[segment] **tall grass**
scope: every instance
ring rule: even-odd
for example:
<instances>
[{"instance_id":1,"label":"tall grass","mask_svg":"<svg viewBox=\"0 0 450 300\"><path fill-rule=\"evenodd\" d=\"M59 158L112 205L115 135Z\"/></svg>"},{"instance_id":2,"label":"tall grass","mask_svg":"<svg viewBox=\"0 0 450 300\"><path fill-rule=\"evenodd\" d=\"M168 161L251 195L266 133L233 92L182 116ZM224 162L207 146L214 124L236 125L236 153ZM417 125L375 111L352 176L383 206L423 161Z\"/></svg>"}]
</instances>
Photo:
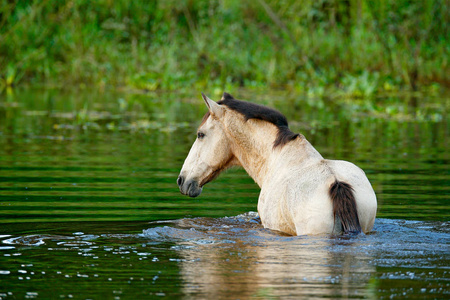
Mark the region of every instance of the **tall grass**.
<instances>
[{"instance_id":1,"label":"tall grass","mask_svg":"<svg viewBox=\"0 0 450 300\"><path fill-rule=\"evenodd\" d=\"M0 86L40 85L59 86L73 85L86 86L113 86L149 90L171 90L195 88L232 89L241 86L291 89L319 94L330 88L352 96L362 96L382 90L416 89L449 85L449 40L448 17L450 10L447 1L377 0L322 0L318 1L272 0L243 1L233 0L166 0L162 1L126 0L71 1L47 0L24 1L0 0Z\"/></svg>"}]
</instances>

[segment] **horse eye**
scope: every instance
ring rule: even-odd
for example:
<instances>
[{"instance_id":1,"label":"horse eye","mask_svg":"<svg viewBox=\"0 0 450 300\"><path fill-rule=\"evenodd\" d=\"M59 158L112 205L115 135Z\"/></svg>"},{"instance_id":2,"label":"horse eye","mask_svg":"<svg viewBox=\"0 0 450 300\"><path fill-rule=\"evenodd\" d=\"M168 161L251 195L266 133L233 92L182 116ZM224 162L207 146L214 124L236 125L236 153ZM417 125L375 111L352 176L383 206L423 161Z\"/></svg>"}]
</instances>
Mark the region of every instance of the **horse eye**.
<instances>
[{"instance_id":1,"label":"horse eye","mask_svg":"<svg viewBox=\"0 0 450 300\"><path fill-rule=\"evenodd\" d=\"M205 134L201 132L198 132L197 135L198 138L201 139L205 136Z\"/></svg>"}]
</instances>

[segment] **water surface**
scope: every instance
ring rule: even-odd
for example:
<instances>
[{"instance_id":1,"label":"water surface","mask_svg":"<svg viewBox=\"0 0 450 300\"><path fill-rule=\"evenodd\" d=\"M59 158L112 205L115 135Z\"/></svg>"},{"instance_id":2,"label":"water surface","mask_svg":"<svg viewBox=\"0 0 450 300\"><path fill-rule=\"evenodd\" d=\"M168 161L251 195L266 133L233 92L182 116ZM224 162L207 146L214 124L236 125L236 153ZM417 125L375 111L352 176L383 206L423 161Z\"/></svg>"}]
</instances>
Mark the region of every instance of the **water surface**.
<instances>
[{"instance_id":1,"label":"water surface","mask_svg":"<svg viewBox=\"0 0 450 300\"><path fill-rule=\"evenodd\" d=\"M302 296L313 298L447 298L450 292L449 244L450 238L447 97L423 97L418 100L397 96L381 97L375 100L349 100L332 97L314 98L274 92L270 94L242 91L234 96L275 107L287 115L292 130L304 134L325 158L350 160L364 169L378 196L378 216L373 233L354 237L289 237L262 228L251 211L256 211L259 188L242 170L231 170L206 186L201 196L193 199L180 195L175 180L195 135L196 127L207 109L198 95L131 94L111 92L71 92L31 90L2 95L0 111L0 298L18 298L133 299L147 297L202 299L291 298Z\"/></svg>"}]
</instances>

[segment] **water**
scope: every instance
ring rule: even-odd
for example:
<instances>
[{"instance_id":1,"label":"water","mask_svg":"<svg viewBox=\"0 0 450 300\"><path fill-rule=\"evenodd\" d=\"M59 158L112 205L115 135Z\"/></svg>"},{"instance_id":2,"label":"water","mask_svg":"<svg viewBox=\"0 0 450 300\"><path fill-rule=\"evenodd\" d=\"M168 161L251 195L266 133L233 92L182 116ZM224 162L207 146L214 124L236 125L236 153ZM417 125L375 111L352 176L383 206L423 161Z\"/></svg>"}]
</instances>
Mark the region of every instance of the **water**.
<instances>
[{"instance_id":1,"label":"water","mask_svg":"<svg viewBox=\"0 0 450 300\"><path fill-rule=\"evenodd\" d=\"M178 193L176 178L195 135L195 129L205 111L199 95L128 94L124 93L40 91L31 90L1 96L0 109L0 299L32 298L115 299L159 298L213 299L341 298L448 298L450 294L449 253L450 238L447 97L425 97L411 101L390 97L380 98L370 110L366 100L345 101L332 98L313 99L275 93L268 96L244 91L238 96L275 107L286 114L293 130L302 132L325 157L351 160L365 170L377 193L379 208L374 233L353 237L291 237L264 229L254 217L259 189L242 170L231 170L206 186L200 198L190 199Z\"/></svg>"},{"instance_id":2,"label":"water","mask_svg":"<svg viewBox=\"0 0 450 300\"><path fill-rule=\"evenodd\" d=\"M363 298L417 297L444 298L449 293L450 277L448 246L450 242L450 222L432 222L377 219L374 233L365 236L336 238L322 237L296 237L284 236L262 228L251 213L236 217L216 218L193 218L147 223L115 223L46 225L45 233L38 229L31 233L3 237L2 261L9 262L1 268L3 295L19 298L77 298L81 299L108 298L183 297L189 299L226 299L271 298L296 299L300 297Z\"/></svg>"}]
</instances>

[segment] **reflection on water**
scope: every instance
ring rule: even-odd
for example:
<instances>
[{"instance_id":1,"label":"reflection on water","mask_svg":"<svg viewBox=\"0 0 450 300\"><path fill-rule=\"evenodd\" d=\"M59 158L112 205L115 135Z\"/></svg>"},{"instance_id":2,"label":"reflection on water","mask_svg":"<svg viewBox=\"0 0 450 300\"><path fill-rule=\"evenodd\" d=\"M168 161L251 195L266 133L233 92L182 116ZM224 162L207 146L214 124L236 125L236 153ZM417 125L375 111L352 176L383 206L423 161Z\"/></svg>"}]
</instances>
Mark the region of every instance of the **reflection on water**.
<instances>
[{"instance_id":1,"label":"reflection on water","mask_svg":"<svg viewBox=\"0 0 450 300\"><path fill-rule=\"evenodd\" d=\"M0 96L0 299L23 298L135 299L153 297L205 299L253 298L345 298L448 297L450 292L449 271L449 216L448 97L421 97L412 107L409 100L397 96L372 99L339 99L330 96L318 99L283 93L258 94L242 90L234 96L275 107L287 115L292 130L304 134L324 157L352 161L364 169L377 194L379 211L374 233L355 237L291 237L263 229L252 214L241 215L256 208L259 189L242 170L231 170L206 186L201 197L193 199L180 195L176 183L178 173L195 136L196 128L206 110L199 95L163 95L155 93L132 95L103 92L64 92L52 90L38 91L33 90Z\"/></svg>"},{"instance_id":2,"label":"reflection on water","mask_svg":"<svg viewBox=\"0 0 450 300\"><path fill-rule=\"evenodd\" d=\"M144 236L154 238L155 234L179 240L180 236L185 235L185 239L180 240L176 247L182 257L181 268L184 284L182 292L192 298L213 299L226 299L249 298L253 296L268 297L294 298L302 296L317 297L342 297L367 295L366 286L375 267L368 264L370 256L365 254L354 257L354 251L333 251L335 245L351 247L358 241L320 237L295 237L281 236L277 233L265 230L253 222L246 222L239 218L233 219L224 219L212 221L208 219L180 220L174 224L182 229L175 230L170 227L148 229L144 231Z\"/></svg>"},{"instance_id":3,"label":"reflection on water","mask_svg":"<svg viewBox=\"0 0 450 300\"><path fill-rule=\"evenodd\" d=\"M431 223L378 219L373 234L354 237L297 237L281 236L275 232L263 229L250 219L251 215L215 220L201 218L175 221L172 226L158 227L144 230L144 236L153 239L172 239L177 241L176 248L182 258L180 267L184 282L183 293L194 298L212 299L221 298L248 298L252 296L289 298L306 297L380 297L385 292L406 296L420 292L437 296L448 292L448 247L450 243L450 223L435 222ZM384 280L393 279L410 281L408 289L393 287ZM389 272L388 268L403 266L401 271ZM432 278L437 284L419 283Z\"/></svg>"},{"instance_id":4,"label":"reflection on water","mask_svg":"<svg viewBox=\"0 0 450 300\"><path fill-rule=\"evenodd\" d=\"M285 236L263 228L254 218L254 212L236 217L182 219L173 221L153 222L139 233L133 234L101 233L104 229L85 228L85 232L75 232L65 235L38 234L1 237L0 262L11 257L9 265L0 264L0 274L3 284L0 294L21 298L35 295L44 299L52 294L39 284L51 285L58 283L52 292L59 297L97 298L101 295L105 297L128 298L143 296L162 296L201 299L296 298L300 297L353 298L369 298L410 297L417 294L422 297L443 298L449 293L448 248L450 244L450 222L427 222L377 219L374 232L368 235L341 237L318 236L314 237L303 236L297 237ZM95 288L84 290L78 286L88 285ZM47 258L45 262L41 260L42 255Z\"/></svg>"}]
</instances>

